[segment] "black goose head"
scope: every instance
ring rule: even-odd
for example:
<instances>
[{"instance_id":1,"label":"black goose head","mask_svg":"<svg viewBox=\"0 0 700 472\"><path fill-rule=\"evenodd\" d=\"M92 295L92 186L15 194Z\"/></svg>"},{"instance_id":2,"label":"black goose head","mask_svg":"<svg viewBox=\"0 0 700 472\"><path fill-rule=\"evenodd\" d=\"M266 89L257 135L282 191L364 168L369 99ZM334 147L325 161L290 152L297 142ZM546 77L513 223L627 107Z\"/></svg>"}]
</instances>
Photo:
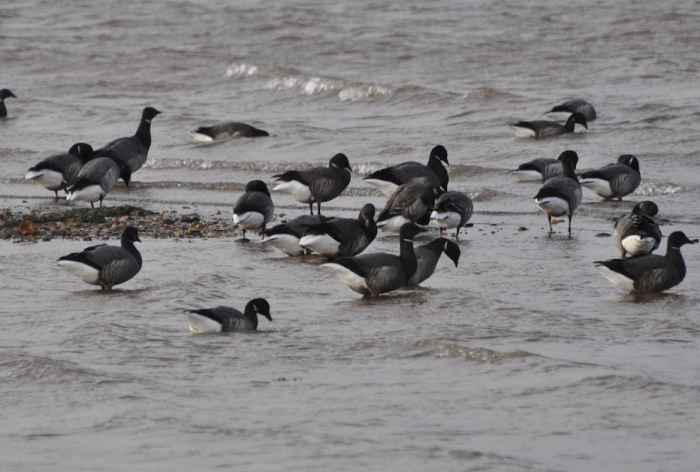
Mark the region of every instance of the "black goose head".
<instances>
[{"instance_id":1,"label":"black goose head","mask_svg":"<svg viewBox=\"0 0 700 472\"><path fill-rule=\"evenodd\" d=\"M138 235L138 229L133 226L129 226L124 229L121 237L122 241L125 241L130 243L137 242L141 242L141 241Z\"/></svg>"},{"instance_id":2,"label":"black goose head","mask_svg":"<svg viewBox=\"0 0 700 472\"><path fill-rule=\"evenodd\" d=\"M270 308L269 304L265 299L261 298L257 298L252 300L248 303L248 307L252 305L252 307L257 315L258 314L265 316L269 321L273 321L273 320L270 314Z\"/></svg>"},{"instance_id":3,"label":"black goose head","mask_svg":"<svg viewBox=\"0 0 700 472\"><path fill-rule=\"evenodd\" d=\"M10 97L14 98L18 98L8 89L1 89L0 92L0 100L3 100Z\"/></svg>"},{"instance_id":4,"label":"black goose head","mask_svg":"<svg viewBox=\"0 0 700 472\"><path fill-rule=\"evenodd\" d=\"M658 206L654 202L650 201L643 201L636 204L631 212L635 214L639 213L643 213L651 217L652 217L658 214Z\"/></svg>"},{"instance_id":5,"label":"black goose head","mask_svg":"<svg viewBox=\"0 0 700 472\"><path fill-rule=\"evenodd\" d=\"M565 160L569 162L572 168L572 169L576 169L577 164L579 159L577 153L574 151L570 150L566 150L559 155L558 160L562 162L566 161Z\"/></svg>"},{"instance_id":6,"label":"black goose head","mask_svg":"<svg viewBox=\"0 0 700 472\"><path fill-rule=\"evenodd\" d=\"M373 204L368 203L363 206L360 212L360 218L364 220L366 226L371 222L374 222L374 219L376 210Z\"/></svg>"},{"instance_id":7,"label":"black goose head","mask_svg":"<svg viewBox=\"0 0 700 472\"><path fill-rule=\"evenodd\" d=\"M403 241L412 242L416 235L428 231L420 227L413 223L407 223L400 227L400 239Z\"/></svg>"},{"instance_id":8,"label":"black goose head","mask_svg":"<svg viewBox=\"0 0 700 472\"><path fill-rule=\"evenodd\" d=\"M461 254L461 250L457 244L449 240L445 240L445 243L443 249L444 253L451 259L456 267L458 266L458 262Z\"/></svg>"},{"instance_id":9,"label":"black goose head","mask_svg":"<svg viewBox=\"0 0 700 472\"><path fill-rule=\"evenodd\" d=\"M343 169L347 169L348 171L352 171L347 157L342 153L338 153L330 159L329 163L329 167L333 167Z\"/></svg>"},{"instance_id":10,"label":"black goose head","mask_svg":"<svg viewBox=\"0 0 700 472\"><path fill-rule=\"evenodd\" d=\"M618 164L624 164L629 166L637 172L640 173L640 168L638 159L633 155L626 154L622 155L618 158Z\"/></svg>"},{"instance_id":11,"label":"black goose head","mask_svg":"<svg viewBox=\"0 0 700 472\"><path fill-rule=\"evenodd\" d=\"M578 161L578 157L576 153L570 150L570 154L563 155L563 159L560 155L563 171L563 177L568 177L578 182L578 178L574 170L575 166Z\"/></svg>"},{"instance_id":12,"label":"black goose head","mask_svg":"<svg viewBox=\"0 0 700 472\"><path fill-rule=\"evenodd\" d=\"M583 125L588 131L587 121L584 115L580 113L576 112L577 113L573 113L569 119L569 120L573 120L574 123L577 123Z\"/></svg>"},{"instance_id":13,"label":"black goose head","mask_svg":"<svg viewBox=\"0 0 700 472\"><path fill-rule=\"evenodd\" d=\"M260 192L264 193L269 196L270 196L269 190L267 186L263 181L259 180L253 180L248 182L245 188L245 193L254 192Z\"/></svg>"},{"instance_id":14,"label":"black goose head","mask_svg":"<svg viewBox=\"0 0 700 472\"><path fill-rule=\"evenodd\" d=\"M146 121L147 123L151 123L151 120L156 116L161 113L161 112L151 107L145 107L142 113L142 121Z\"/></svg>"},{"instance_id":15,"label":"black goose head","mask_svg":"<svg viewBox=\"0 0 700 472\"><path fill-rule=\"evenodd\" d=\"M79 157L85 161L89 160L93 157L94 151L91 145L84 143L76 143L69 149L68 153L75 156Z\"/></svg>"},{"instance_id":16,"label":"black goose head","mask_svg":"<svg viewBox=\"0 0 700 472\"><path fill-rule=\"evenodd\" d=\"M430 157L435 157L449 165L448 159L448 155L447 151L445 147L441 145L437 145L431 150Z\"/></svg>"},{"instance_id":17,"label":"black goose head","mask_svg":"<svg viewBox=\"0 0 700 472\"><path fill-rule=\"evenodd\" d=\"M698 239L691 240L681 231L678 231L671 233L668 239L668 248L678 249L686 244L694 244L698 243Z\"/></svg>"}]
</instances>

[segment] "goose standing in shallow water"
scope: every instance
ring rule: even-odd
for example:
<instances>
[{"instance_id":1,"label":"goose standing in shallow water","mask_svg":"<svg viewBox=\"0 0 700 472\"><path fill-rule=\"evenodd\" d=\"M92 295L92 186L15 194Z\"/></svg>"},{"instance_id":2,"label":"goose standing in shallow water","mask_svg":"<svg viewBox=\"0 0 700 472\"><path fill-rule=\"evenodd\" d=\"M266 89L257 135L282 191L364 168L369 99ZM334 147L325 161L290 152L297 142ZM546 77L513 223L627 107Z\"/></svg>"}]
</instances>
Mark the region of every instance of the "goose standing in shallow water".
<instances>
[{"instance_id":1,"label":"goose standing in shallow water","mask_svg":"<svg viewBox=\"0 0 700 472\"><path fill-rule=\"evenodd\" d=\"M362 208L357 219L347 218L333 218L319 224L308 225L304 236L299 240L299 245L329 259L340 257L350 257L360 254L375 238L377 234L377 226L374 220L375 208L373 204L366 204Z\"/></svg>"},{"instance_id":2,"label":"goose standing in shallow water","mask_svg":"<svg viewBox=\"0 0 700 472\"><path fill-rule=\"evenodd\" d=\"M298 244L306 231L308 226L319 224L328 219L317 215L302 215L285 223L277 225L273 228L267 229L263 232L263 243L269 244L283 252L289 256L297 256L305 254L309 252Z\"/></svg>"},{"instance_id":3,"label":"goose standing in shallow water","mask_svg":"<svg viewBox=\"0 0 700 472\"><path fill-rule=\"evenodd\" d=\"M76 182L81 168L93 157L93 149L89 144L81 143L77 143L70 148L67 154L61 154L48 157L29 169L25 179L34 181L40 184L47 189L55 192L56 200L58 200L58 190L64 190Z\"/></svg>"},{"instance_id":4,"label":"goose standing in shallow water","mask_svg":"<svg viewBox=\"0 0 700 472\"><path fill-rule=\"evenodd\" d=\"M586 118L581 113L574 113L568 119L564 125L548 120L522 121L509 125L517 138L528 138L541 139L574 132L577 123L588 129Z\"/></svg>"},{"instance_id":5,"label":"goose standing in shallow water","mask_svg":"<svg viewBox=\"0 0 700 472\"><path fill-rule=\"evenodd\" d=\"M10 90L6 89L0 89L0 117L6 117L7 115L7 110L4 101L7 98L17 98Z\"/></svg>"},{"instance_id":6,"label":"goose standing in shallow water","mask_svg":"<svg viewBox=\"0 0 700 472\"><path fill-rule=\"evenodd\" d=\"M658 208L656 204L650 201L644 201L635 205L631 213L621 216L615 223L613 233L613 237L616 247L621 253L623 259L627 254L634 256L649 254L659 247L662 236L661 230L652 217L658 213Z\"/></svg>"},{"instance_id":7,"label":"goose standing in shallow water","mask_svg":"<svg viewBox=\"0 0 700 472\"><path fill-rule=\"evenodd\" d=\"M618 159L616 164L610 164L596 170L579 174L581 185L606 200L617 198L620 202L623 197L634 192L641 182L641 176L639 162L635 156L631 155L621 155Z\"/></svg>"},{"instance_id":8,"label":"goose standing in shallow water","mask_svg":"<svg viewBox=\"0 0 700 472\"><path fill-rule=\"evenodd\" d=\"M296 201L309 204L310 214L313 215L313 203L317 203L318 209L317 213L321 215L321 203L329 201L340 195L348 185L351 179L350 171L352 171L347 158L344 154L340 153L332 157L327 168L319 167L297 171L290 171L273 176L279 182L273 190L287 192Z\"/></svg>"},{"instance_id":9,"label":"goose standing in shallow water","mask_svg":"<svg viewBox=\"0 0 700 472\"><path fill-rule=\"evenodd\" d=\"M414 247L417 263L417 269L406 285L409 286L416 286L429 278L435 271L439 258L443 252L451 259L457 268L461 252L459 246L453 242L445 238L438 238L426 244L415 248Z\"/></svg>"},{"instance_id":10,"label":"goose standing in shallow water","mask_svg":"<svg viewBox=\"0 0 700 472\"><path fill-rule=\"evenodd\" d=\"M430 218L440 229L440 236L446 230L456 228L455 239L458 239L459 231L469 220L473 213L473 204L470 198L462 192L451 191L441 195L436 202Z\"/></svg>"},{"instance_id":11,"label":"goose standing in shallow water","mask_svg":"<svg viewBox=\"0 0 700 472\"><path fill-rule=\"evenodd\" d=\"M574 113L581 113L586 119L588 123L595 120L597 116L596 111L592 104L582 99L573 99L552 108L546 115L550 119L554 121L560 121L564 122Z\"/></svg>"},{"instance_id":12,"label":"goose standing in shallow water","mask_svg":"<svg viewBox=\"0 0 700 472\"><path fill-rule=\"evenodd\" d=\"M624 259L615 259L595 262L598 271L609 281L618 288L628 293L656 293L669 289L681 283L686 275L686 266L679 248L686 244L696 244L698 240L690 240L683 232L677 231L670 235L667 242L667 251L665 256L651 254Z\"/></svg>"},{"instance_id":13,"label":"goose standing in shallow water","mask_svg":"<svg viewBox=\"0 0 700 472\"><path fill-rule=\"evenodd\" d=\"M76 179L75 183L66 189L68 194L66 198L67 201L88 201L94 209L94 202L99 200L101 208L103 199L113 188L119 178L123 180L127 188L130 181L131 173L128 166L117 158L105 157L93 159L86 163L81 169Z\"/></svg>"},{"instance_id":14,"label":"goose standing in shallow water","mask_svg":"<svg viewBox=\"0 0 700 472\"><path fill-rule=\"evenodd\" d=\"M515 170L508 173L514 176L521 182L528 181L539 181L543 182L552 177L563 176L563 171L562 162L565 156L572 156L570 160L573 169L575 170L578 163L578 156L575 151L565 150L557 159L545 158L538 158L521 165Z\"/></svg>"},{"instance_id":15,"label":"goose standing in shallow water","mask_svg":"<svg viewBox=\"0 0 700 472\"><path fill-rule=\"evenodd\" d=\"M376 297L382 293L389 292L405 286L417 270L418 264L413 246L414 237L425 230L412 223L402 225L400 232L400 256L383 253L363 254L358 256L338 258L321 266L329 269L354 291L363 295Z\"/></svg>"},{"instance_id":16,"label":"goose standing in shallow water","mask_svg":"<svg viewBox=\"0 0 700 472\"><path fill-rule=\"evenodd\" d=\"M272 217L274 212L274 205L271 199L267 185L263 182L259 180L253 180L246 185L245 192L236 202L233 209L233 224L243 230L243 240L246 240L245 235L246 230L259 230L265 231L265 227Z\"/></svg>"},{"instance_id":17,"label":"goose standing in shallow water","mask_svg":"<svg viewBox=\"0 0 700 472\"><path fill-rule=\"evenodd\" d=\"M377 227L387 231L398 232L405 223L417 223L421 225L425 225L429 224L432 210L438 190L436 187L427 186L417 183L410 183L401 185L387 202L377 217Z\"/></svg>"},{"instance_id":18,"label":"goose standing in shallow water","mask_svg":"<svg viewBox=\"0 0 700 472\"><path fill-rule=\"evenodd\" d=\"M232 137L262 137L269 136L268 132L254 127L245 123L235 122L224 122L208 127L200 127L191 133L196 140L202 142L208 142L226 139Z\"/></svg>"},{"instance_id":19,"label":"goose standing in shallow water","mask_svg":"<svg viewBox=\"0 0 700 472\"><path fill-rule=\"evenodd\" d=\"M535 197L535 205L547 215L551 234L553 232L551 220L552 216L557 217L567 215L569 220L568 232L571 237L571 222L573 213L580 203L582 198L582 193L581 186L572 167L573 156L569 156L562 159L563 171L563 176L548 179Z\"/></svg>"},{"instance_id":20,"label":"goose standing in shallow water","mask_svg":"<svg viewBox=\"0 0 700 472\"><path fill-rule=\"evenodd\" d=\"M146 161L151 144L151 120L161 112L151 107L147 107L143 109L140 123L134 136L119 138L110 142L102 148L95 151L95 157L109 157L118 159L126 164L129 168L131 175L139 170Z\"/></svg>"},{"instance_id":21,"label":"goose standing in shallow water","mask_svg":"<svg viewBox=\"0 0 700 472\"><path fill-rule=\"evenodd\" d=\"M191 310L184 315L189 325L190 331L194 333L203 333L226 332L253 331L257 330L258 324L258 314L265 316L272 323L269 304L264 298L258 298L252 300L247 303L243 313L234 308L222 306L218 306L214 308L208 309Z\"/></svg>"},{"instance_id":22,"label":"goose standing in shallow water","mask_svg":"<svg viewBox=\"0 0 700 472\"><path fill-rule=\"evenodd\" d=\"M439 145L434 147L431 151L427 165L412 161L405 162L392 167L385 168L375 172L362 179L382 192L386 197L391 197L400 185L408 183L417 183L434 187L439 187L446 192L449 181L449 176L447 171L442 162L449 165L447 152L443 145Z\"/></svg>"},{"instance_id":23,"label":"goose standing in shallow water","mask_svg":"<svg viewBox=\"0 0 700 472\"><path fill-rule=\"evenodd\" d=\"M121 284L131 279L142 269L142 257L133 242L141 242L138 236L138 231L135 227L129 226L123 232L121 238L121 247L106 245L91 246L80 252L61 257L57 262L60 268L90 284L100 286L104 290L111 290L113 286Z\"/></svg>"}]
</instances>

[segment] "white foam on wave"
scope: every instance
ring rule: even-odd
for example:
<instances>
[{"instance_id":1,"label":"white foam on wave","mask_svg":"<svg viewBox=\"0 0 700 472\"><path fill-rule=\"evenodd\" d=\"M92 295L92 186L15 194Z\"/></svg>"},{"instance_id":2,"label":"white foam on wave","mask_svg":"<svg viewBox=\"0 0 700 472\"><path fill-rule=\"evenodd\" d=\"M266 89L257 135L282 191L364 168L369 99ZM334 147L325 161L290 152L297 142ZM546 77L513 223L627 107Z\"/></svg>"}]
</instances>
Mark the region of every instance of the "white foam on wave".
<instances>
[{"instance_id":1,"label":"white foam on wave","mask_svg":"<svg viewBox=\"0 0 700 472\"><path fill-rule=\"evenodd\" d=\"M234 63L229 66L226 71L225 76L228 77L237 77L250 76L258 74L259 70L258 66L252 64L240 63Z\"/></svg>"},{"instance_id":2,"label":"white foam on wave","mask_svg":"<svg viewBox=\"0 0 700 472\"><path fill-rule=\"evenodd\" d=\"M312 77L300 75L296 76L276 77L266 83L265 88L269 90L291 90L298 89L303 93L310 96L319 95L329 93L337 93L338 98L341 102L350 101L372 100L392 95L398 88L388 85L351 82L347 82L342 80L319 77Z\"/></svg>"},{"instance_id":3,"label":"white foam on wave","mask_svg":"<svg viewBox=\"0 0 700 472\"><path fill-rule=\"evenodd\" d=\"M635 191L633 195L648 196L653 196L683 193L693 190L693 188L666 182L643 181Z\"/></svg>"}]
</instances>

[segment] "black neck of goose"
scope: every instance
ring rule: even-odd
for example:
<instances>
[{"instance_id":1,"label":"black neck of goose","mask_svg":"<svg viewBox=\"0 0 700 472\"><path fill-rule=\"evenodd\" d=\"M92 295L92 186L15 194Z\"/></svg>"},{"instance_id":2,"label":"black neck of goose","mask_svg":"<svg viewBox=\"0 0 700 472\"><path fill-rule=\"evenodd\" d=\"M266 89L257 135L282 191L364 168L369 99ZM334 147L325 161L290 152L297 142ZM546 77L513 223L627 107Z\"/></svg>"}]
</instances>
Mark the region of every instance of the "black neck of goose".
<instances>
[{"instance_id":1,"label":"black neck of goose","mask_svg":"<svg viewBox=\"0 0 700 472\"><path fill-rule=\"evenodd\" d=\"M445 238L438 238L422 246L423 248L427 249L433 253L439 258L443 251L445 244L448 240Z\"/></svg>"},{"instance_id":2,"label":"black neck of goose","mask_svg":"<svg viewBox=\"0 0 700 472\"><path fill-rule=\"evenodd\" d=\"M366 237L371 241L375 239L378 232L375 219L366 219L362 216L357 219Z\"/></svg>"},{"instance_id":3,"label":"black neck of goose","mask_svg":"<svg viewBox=\"0 0 700 472\"><path fill-rule=\"evenodd\" d=\"M340 176L344 186L346 187L348 186L351 179L351 175L349 171L347 169L343 168L336 167L332 167L333 170Z\"/></svg>"},{"instance_id":4,"label":"black neck of goose","mask_svg":"<svg viewBox=\"0 0 700 472\"><path fill-rule=\"evenodd\" d=\"M575 128L575 121L573 115L571 115L567 120L564 126L567 132L572 133L574 132Z\"/></svg>"},{"instance_id":5,"label":"black neck of goose","mask_svg":"<svg viewBox=\"0 0 700 472\"><path fill-rule=\"evenodd\" d=\"M244 310L244 315L252 324L254 330L257 330L258 324L258 317L254 305L253 301L249 301Z\"/></svg>"},{"instance_id":6,"label":"black neck of goose","mask_svg":"<svg viewBox=\"0 0 700 472\"><path fill-rule=\"evenodd\" d=\"M414 250L413 240L409 240L401 239L400 246L400 256L401 264L403 269L405 280L408 281L415 274L418 265Z\"/></svg>"},{"instance_id":7,"label":"black neck of goose","mask_svg":"<svg viewBox=\"0 0 700 472\"><path fill-rule=\"evenodd\" d=\"M433 171L437 177L440 184L443 190L447 191L447 186L449 182L449 176L447 170L444 166L441 160L435 155L431 155L429 158L428 165L427 167Z\"/></svg>"},{"instance_id":8,"label":"black neck of goose","mask_svg":"<svg viewBox=\"0 0 700 472\"><path fill-rule=\"evenodd\" d=\"M151 142L151 134L150 130L151 128L151 122L142 117L142 119L135 135L139 140L146 148L150 148Z\"/></svg>"},{"instance_id":9,"label":"black neck of goose","mask_svg":"<svg viewBox=\"0 0 700 472\"><path fill-rule=\"evenodd\" d=\"M679 247L675 247L671 246L671 242L669 240L668 244L666 258L669 259L675 269L682 280L686 274L686 266Z\"/></svg>"},{"instance_id":10,"label":"black neck of goose","mask_svg":"<svg viewBox=\"0 0 700 472\"><path fill-rule=\"evenodd\" d=\"M140 269L142 266L142 258L140 253L132 242L127 239L122 234L121 243L121 247L130 253L136 260Z\"/></svg>"},{"instance_id":11,"label":"black neck of goose","mask_svg":"<svg viewBox=\"0 0 700 472\"><path fill-rule=\"evenodd\" d=\"M7 111L5 106L4 103L4 99L0 99L0 117L4 117L7 115Z\"/></svg>"},{"instance_id":12,"label":"black neck of goose","mask_svg":"<svg viewBox=\"0 0 700 472\"><path fill-rule=\"evenodd\" d=\"M573 168L569 162L567 161L563 161L562 164L563 172L563 176L566 177L570 178L578 182L579 180Z\"/></svg>"}]
</instances>

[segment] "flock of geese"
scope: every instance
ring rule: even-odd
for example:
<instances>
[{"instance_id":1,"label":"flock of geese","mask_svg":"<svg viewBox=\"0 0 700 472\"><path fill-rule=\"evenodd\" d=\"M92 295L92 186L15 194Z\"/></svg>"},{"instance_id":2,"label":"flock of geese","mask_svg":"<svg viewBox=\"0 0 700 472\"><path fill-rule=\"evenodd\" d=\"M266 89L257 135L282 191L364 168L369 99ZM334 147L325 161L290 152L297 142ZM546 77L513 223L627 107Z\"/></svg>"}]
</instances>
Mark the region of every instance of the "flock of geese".
<instances>
[{"instance_id":1,"label":"flock of geese","mask_svg":"<svg viewBox=\"0 0 700 472\"><path fill-rule=\"evenodd\" d=\"M321 205L338 197L349 185L352 169L346 155L339 153L331 158L328 166L294 170L275 175L274 191L285 192L298 202L309 205L309 213L273 227L267 227L273 215L274 205L267 184L261 180L250 181L233 207L233 223L242 231L244 240L247 231L260 231L264 242L291 256L315 253L329 260L323 265L355 292L373 297L407 286L417 286L432 275L443 252L457 265L461 254L459 246L442 233L454 229L454 240L473 215L473 203L465 193L448 189L449 175L444 163L449 165L447 150L440 145L433 147L426 164L410 161L376 171L362 179L389 198L379 213L372 204L363 205L357 218L325 217ZM128 186L132 176L146 162L151 143L151 122L161 112L151 107L144 108L135 135L117 139L96 150L86 143L76 143L67 153L48 157L30 169L24 179L35 181L53 192L66 191L68 201L102 202L120 178ZM686 268L680 249L683 245L697 243L678 230L668 237L666 256L651 254L660 245L662 233L654 218L659 209L653 202L643 201L616 221L613 230L613 240L622 258L595 262L600 273L617 287L628 293L650 293L664 291L679 284L685 278ZM567 216L570 238L573 213L581 203L583 187L606 200L622 198L632 193L641 182L639 160L633 155L623 155L614 163L593 171L577 174L578 154L568 149L556 159L537 159L523 164L509 174L521 181L543 181L534 203L547 216L551 234L553 218ZM140 242L137 229L130 225L121 235L121 246L99 245L59 258L58 266L88 283L108 290L133 278L142 268L142 257L133 242ZM596 119L596 111L590 103L577 99L552 108L546 120L522 121L510 125L516 137L540 139L577 132L579 126L587 130L590 122ZM189 311L186 316L191 332L205 332L256 330L259 314L271 320L269 302L259 297L250 301L243 311L225 307ZM228 122L192 131L195 139L203 142L238 137L262 137L270 134L244 123ZM377 235L378 229L399 233L399 254L363 253ZM430 222L440 228L440 237L420 247L414 247L414 239ZM0 92L0 116L6 116L5 99L15 95L3 88Z\"/></svg>"}]
</instances>

